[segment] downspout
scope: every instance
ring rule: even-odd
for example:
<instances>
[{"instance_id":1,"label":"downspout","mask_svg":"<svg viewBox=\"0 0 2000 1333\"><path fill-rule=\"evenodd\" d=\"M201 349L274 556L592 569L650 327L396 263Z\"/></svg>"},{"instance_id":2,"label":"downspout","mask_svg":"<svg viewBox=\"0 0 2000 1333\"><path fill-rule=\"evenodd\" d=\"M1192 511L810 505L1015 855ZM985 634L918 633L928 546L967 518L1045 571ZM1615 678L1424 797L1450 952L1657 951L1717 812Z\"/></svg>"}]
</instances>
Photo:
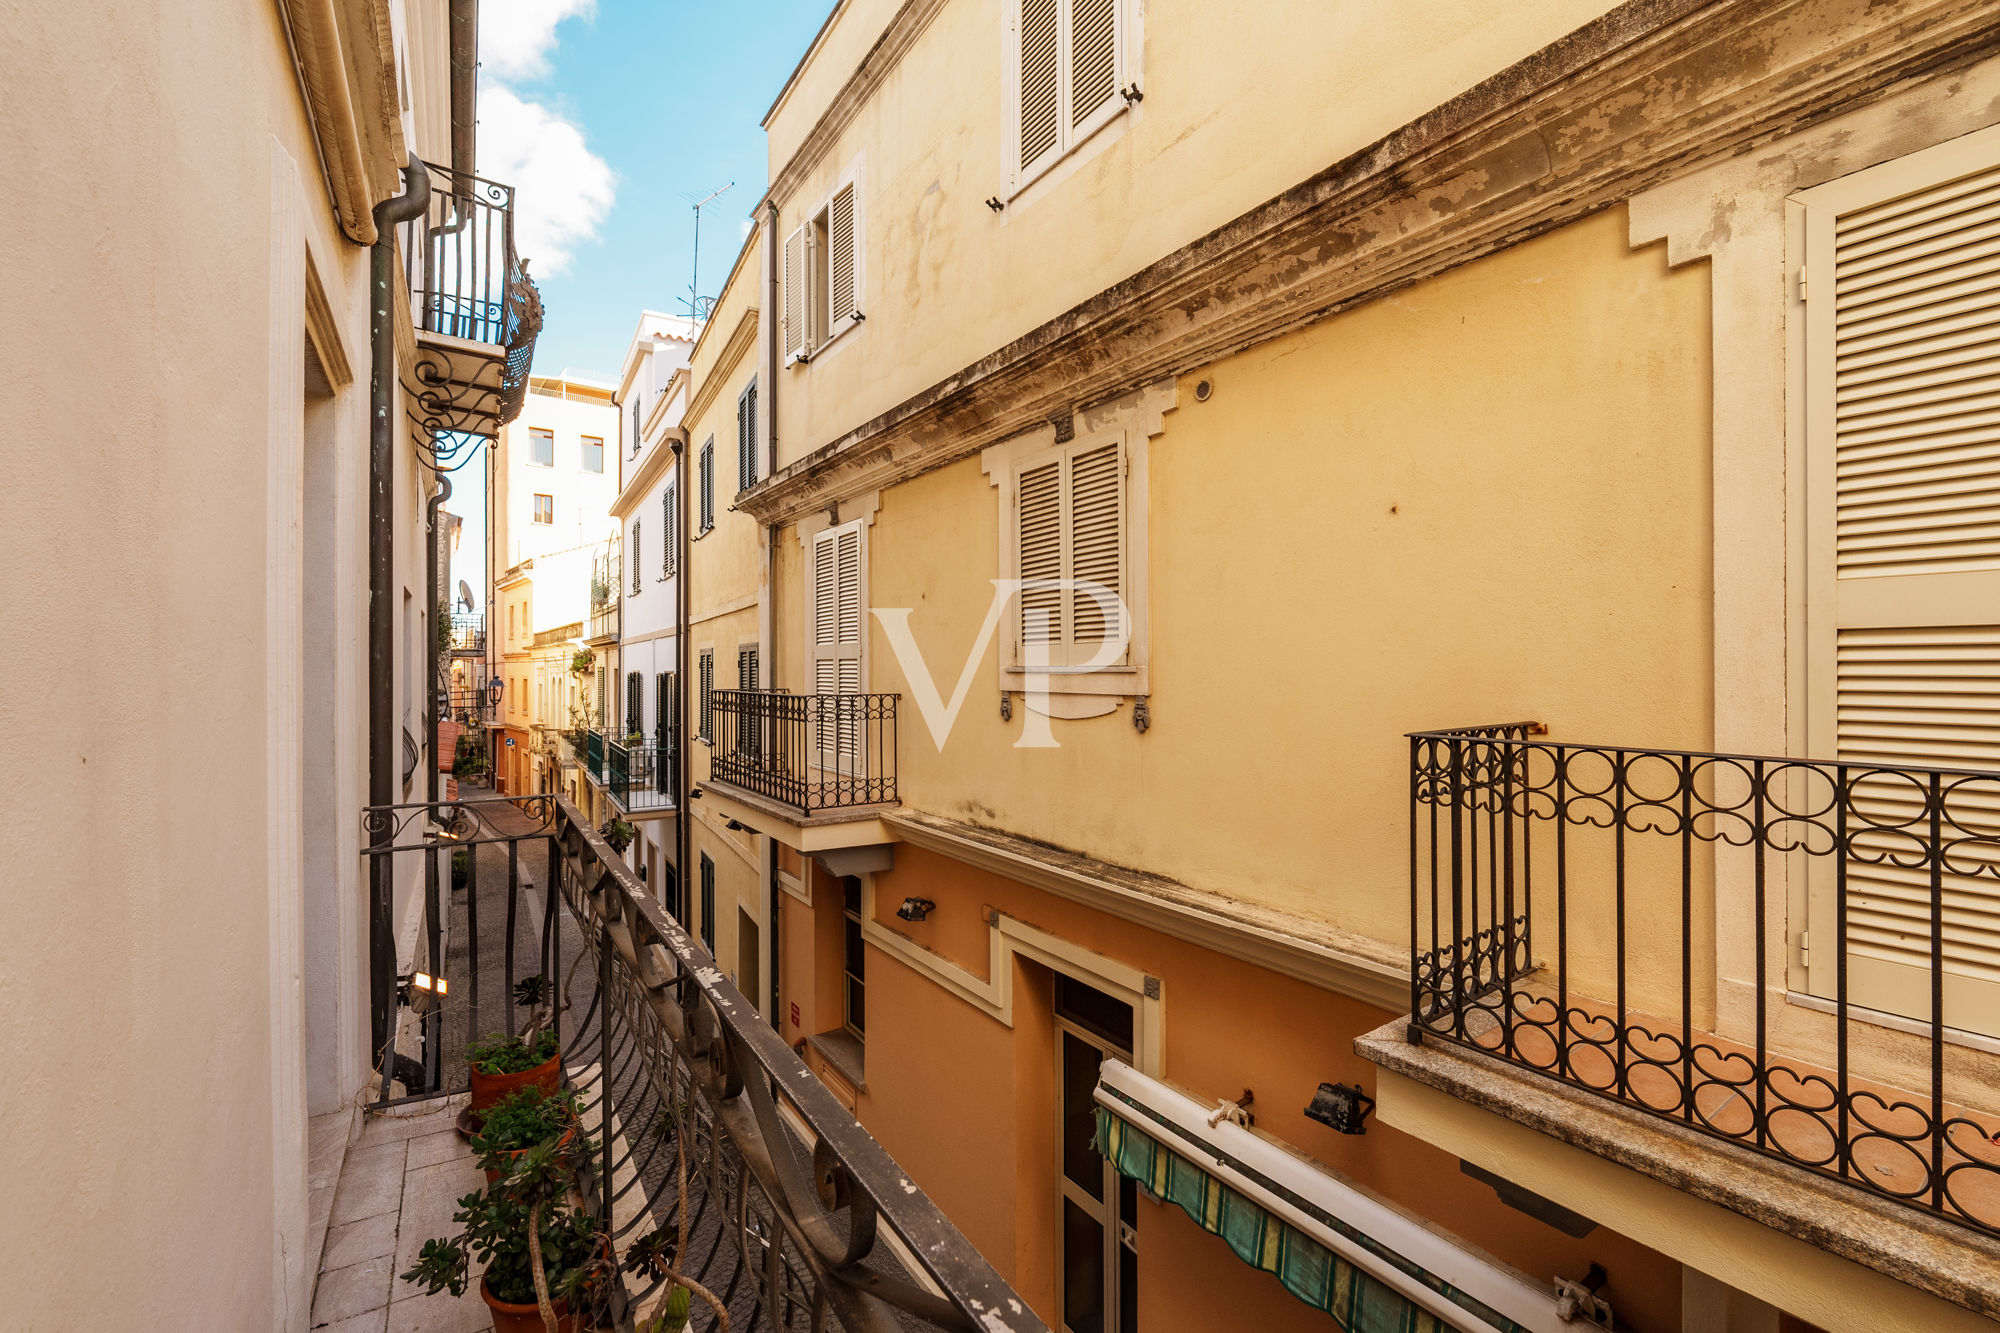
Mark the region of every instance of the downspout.
<instances>
[{"instance_id":1,"label":"downspout","mask_svg":"<svg viewBox=\"0 0 2000 1333\"><path fill-rule=\"evenodd\" d=\"M691 731L692 710L688 705L691 687L689 674L689 601L691 542L689 515L692 507L686 467L687 452L684 438L670 438L669 445L675 456L676 496L680 509L674 525L677 535L675 628L676 632L675 767L673 800L675 809L675 900L671 905L673 917L686 926L688 914L682 906L690 900L688 872L691 849L690 819Z\"/></svg>"},{"instance_id":2,"label":"downspout","mask_svg":"<svg viewBox=\"0 0 2000 1333\"><path fill-rule=\"evenodd\" d=\"M778 381L781 365L782 295L777 243L779 214L774 200L767 199L764 251L770 317L764 321L766 372L764 376L765 418L767 425L767 478L775 476L778 465ZM773 1028L782 1032L780 916L782 910L776 841L766 836L769 1018ZM769 524L765 554L764 655L765 686L775 690L779 682L776 601L776 575L781 544L780 525Z\"/></svg>"},{"instance_id":3,"label":"downspout","mask_svg":"<svg viewBox=\"0 0 2000 1333\"><path fill-rule=\"evenodd\" d=\"M451 86L451 148L455 189L469 190L469 179L476 174L475 149L478 0L449 0Z\"/></svg>"},{"instance_id":4,"label":"downspout","mask_svg":"<svg viewBox=\"0 0 2000 1333\"><path fill-rule=\"evenodd\" d=\"M435 753L439 723L438 698L440 680L438 642L445 628L434 624L425 649L428 669L425 711L426 745L432 752L432 762L427 765L426 800L434 805L440 799L439 756ZM426 588L432 604L428 609L431 616L439 615L438 516L441 505L452 496L452 487L449 477L439 473L437 491L427 503L425 532L427 544L426 563Z\"/></svg>"},{"instance_id":5,"label":"downspout","mask_svg":"<svg viewBox=\"0 0 2000 1333\"><path fill-rule=\"evenodd\" d=\"M396 755L393 702L392 549L396 429L392 415L396 384L395 308L392 283L396 280L396 227L423 214L431 198L428 170L413 152L403 171L404 193L376 204L371 213L377 232L370 256L370 345L371 349L369 534L369 804L382 807L394 803ZM370 857L371 881L369 916L372 1050L381 1054L385 1079L394 1031L395 943L393 939L391 857L380 852ZM370 845L379 849L391 842L393 820L371 820Z\"/></svg>"}]
</instances>

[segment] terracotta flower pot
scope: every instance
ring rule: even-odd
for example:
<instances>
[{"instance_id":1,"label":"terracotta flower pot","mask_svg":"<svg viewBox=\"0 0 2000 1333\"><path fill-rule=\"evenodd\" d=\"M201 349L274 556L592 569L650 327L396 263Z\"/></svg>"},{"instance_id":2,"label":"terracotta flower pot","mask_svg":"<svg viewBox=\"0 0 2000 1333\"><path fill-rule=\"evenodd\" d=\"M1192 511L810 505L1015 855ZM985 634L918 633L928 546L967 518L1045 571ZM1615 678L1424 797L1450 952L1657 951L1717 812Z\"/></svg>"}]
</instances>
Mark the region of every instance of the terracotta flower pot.
<instances>
[{"instance_id":1,"label":"terracotta flower pot","mask_svg":"<svg viewBox=\"0 0 2000 1333\"><path fill-rule=\"evenodd\" d=\"M577 1129L573 1126L560 1135L559 1146L566 1150L574 1143ZM528 1150L507 1150L503 1155L503 1160L510 1163ZM489 1185L499 1181L501 1172L494 1170L486 1170L485 1175Z\"/></svg>"},{"instance_id":2,"label":"terracotta flower pot","mask_svg":"<svg viewBox=\"0 0 2000 1333\"><path fill-rule=\"evenodd\" d=\"M497 1299L482 1276L480 1287L480 1295L492 1312L494 1333L546 1333L538 1305L532 1301L526 1304L513 1304ZM557 1333L575 1333L577 1326L576 1316L569 1313L566 1301L558 1299L553 1302L557 1318Z\"/></svg>"},{"instance_id":3,"label":"terracotta flower pot","mask_svg":"<svg viewBox=\"0 0 2000 1333\"><path fill-rule=\"evenodd\" d=\"M475 1066L471 1071L471 1111L482 1112L514 1093L526 1087L537 1087L552 1095L559 1087L561 1054L559 1050L550 1060L534 1068L510 1074L494 1075L483 1074Z\"/></svg>"}]
</instances>

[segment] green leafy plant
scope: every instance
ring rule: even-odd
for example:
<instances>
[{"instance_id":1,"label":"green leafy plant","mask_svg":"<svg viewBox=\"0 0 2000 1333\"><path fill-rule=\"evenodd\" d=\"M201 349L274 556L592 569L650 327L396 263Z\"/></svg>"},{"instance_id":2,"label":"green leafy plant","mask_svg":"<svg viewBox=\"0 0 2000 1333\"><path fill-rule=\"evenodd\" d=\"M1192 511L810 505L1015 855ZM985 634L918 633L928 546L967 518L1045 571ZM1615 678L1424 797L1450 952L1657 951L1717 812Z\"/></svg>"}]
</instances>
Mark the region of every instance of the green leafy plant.
<instances>
[{"instance_id":1,"label":"green leafy plant","mask_svg":"<svg viewBox=\"0 0 2000 1333\"><path fill-rule=\"evenodd\" d=\"M591 581L591 604L594 609L607 606L611 602L612 588L608 576L601 574L594 574Z\"/></svg>"},{"instance_id":2,"label":"green leafy plant","mask_svg":"<svg viewBox=\"0 0 2000 1333\"><path fill-rule=\"evenodd\" d=\"M552 1204L574 1178L566 1168L545 1163L531 1171L526 1168L458 1201L457 1234L425 1241L414 1266L400 1276L431 1294L447 1290L457 1297L469 1288L474 1258L483 1265L483 1277L494 1298L507 1303L545 1305L545 1314L552 1319L554 1302L563 1301L585 1316L578 1322L590 1326L589 1312L608 1294L608 1249L604 1236L582 1208Z\"/></svg>"},{"instance_id":3,"label":"green leafy plant","mask_svg":"<svg viewBox=\"0 0 2000 1333\"><path fill-rule=\"evenodd\" d=\"M524 1151L549 1140L559 1140L579 1127L579 1106L576 1092L567 1089L550 1094L537 1087L523 1088L484 1111L480 1131L470 1139L474 1151L480 1156L482 1169L509 1171L508 1154ZM580 1150L572 1143L571 1153Z\"/></svg>"},{"instance_id":4,"label":"green leafy plant","mask_svg":"<svg viewBox=\"0 0 2000 1333\"><path fill-rule=\"evenodd\" d=\"M581 648L574 653L571 662L570 669L571 673L580 675L590 670L595 664L595 656L594 651L588 648Z\"/></svg>"},{"instance_id":5,"label":"green leafy plant","mask_svg":"<svg viewBox=\"0 0 2000 1333\"><path fill-rule=\"evenodd\" d=\"M689 1322L693 1292L685 1285L676 1285L669 1293L659 1308L655 1318L643 1326L642 1333L683 1333Z\"/></svg>"},{"instance_id":6,"label":"green leafy plant","mask_svg":"<svg viewBox=\"0 0 2000 1333\"><path fill-rule=\"evenodd\" d=\"M441 654L449 652L453 646L454 630L448 601L441 601L438 605L436 620L437 648Z\"/></svg>"},{"instance_id":7,"label":"green leafy plant","mask_svg":"<svg viewBox=\"0 0 2000 1333\"><path fill-rule=\"evenodd\" d=\"M496 1033L469 1044L468 1060L479 1073L491 1076L518 1073L538 1067L556 1056L558 1049L558 1036L552 1028L542 1028L518 1037Z\"/></svg>"},{"instance_id":8,"label":"green leafy plant","mask_svg":"<svg viewBox=\"0 0 2000 1333\"><path fill-rule=\"evenodd\" d=\"M615 853L621 854L628 848L636 835L636 828L627 821L614 816L605 821L598 831Z\"/></svg>"}]
</instances>

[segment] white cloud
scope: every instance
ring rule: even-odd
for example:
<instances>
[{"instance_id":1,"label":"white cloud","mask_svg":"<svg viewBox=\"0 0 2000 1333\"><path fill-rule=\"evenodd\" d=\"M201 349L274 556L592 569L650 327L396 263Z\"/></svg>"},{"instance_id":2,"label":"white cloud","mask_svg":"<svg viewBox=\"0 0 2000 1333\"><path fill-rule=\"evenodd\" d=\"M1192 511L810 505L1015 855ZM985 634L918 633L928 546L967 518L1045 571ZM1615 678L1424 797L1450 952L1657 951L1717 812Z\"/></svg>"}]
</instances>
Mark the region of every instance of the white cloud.
<instances>
[{"instance_id":1,"label":"white cloud","mask_svg":"<svg viewBox=\"0 0 2000 1333\"><path fill-rule=\"evenodd\" d=\"M479 56L483 72L495 78L516 81L545 77L549 72L549 56L556 43L556 26L572 17L591 18L594 14L596 0L484 0L479 15Z\"/></svg>"},{"instance_id":2,"label":"white cloud","mask_svg":"<svg viewBox=\"0 0 2000 1333\"><path fill-rule=\"evenodd\" d=\"M515 186L515 232L517 253L533 262L531 273L548 277L564 272L577 248L593 239L614 201L617 179L607 163L589 150L581 128L543 105L523 98L504 85L487 81L480 94L479 143L480 175Z\"/></svg>"}]
</instances>

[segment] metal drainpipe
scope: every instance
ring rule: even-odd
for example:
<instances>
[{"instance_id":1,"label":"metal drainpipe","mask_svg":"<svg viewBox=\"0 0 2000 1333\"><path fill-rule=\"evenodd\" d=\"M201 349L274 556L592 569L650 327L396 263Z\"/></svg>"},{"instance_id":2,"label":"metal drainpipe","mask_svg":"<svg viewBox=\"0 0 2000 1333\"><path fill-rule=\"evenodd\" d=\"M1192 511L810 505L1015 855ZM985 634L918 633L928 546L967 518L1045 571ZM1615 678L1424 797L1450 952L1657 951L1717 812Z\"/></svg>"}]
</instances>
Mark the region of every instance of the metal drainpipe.
<instances>
[{"instance_id":1,"label":"metal drainpipe","mask_svg":"<svg viewBox=\"0 0 2000 1333\"><path fill-rule=\"evenodd\" d=\"M781 365L782 296L777 244L779 212L774 200L766 200L767 216L764 251L772 318L766 321L765 417L767 424L767 478L775 475L778 465L778 382ZM782 1032L781 1008L780 887L776 844L766 837L770 1019L773 1028ZM776 577L781 544L780 525L773 523L767 529L765 616L768 629L764 656L768 687L776 689L779 677Z\"/></svg>"},{"instance_id":2,"label":"metal drainpipe","mask_svg":"<svg viewBox=\"0 0 2000 1333\"><path fill-rule=\"evenodd\" d=\"M676 718L674 791L676 846L675 850L676 898L671 907L673 916L685 926L687 915L683 908L691 893L688 875L691 849L690 827L691 726L693 709L687 706L691 687L689 674L689 599L691 540L689 517L692 505L686 465L687 451L684 439L670 439L670 447L675 456L676 498L682 509L675 521L677 550L675 623L676 631Z\"/></svg>"},{"instance_id":3,"label":"metal drainpipe","mask_svg":"<svg viewBox=\"0 0 2000 1333\"><path fill-rule=\"evenodd\" d=\"M432 751L431 762L427 767L426 800L434 804L440 799L440 775L435 752L439 722L438 699L440 681L438 644L441 627L433 625L426 652L429 673L425 712L426 722L426 744ZM452 487L449 477L439 474L437 492L427 503L426 537L427 541L426 584L432 603L428 613L438 615L439 570L437 549L438 516L441 505L452 496Z\"/></svg>"},{"instance_id":4,"label":"metal drainpipe","mask_svg":"<svg viewBox=\"0 0 2000 1333\"><path fill-rule=\"evenodd\" d=\"M428 170L413 152L403 170L404 193L376 204L372 213L379 234L370 254L370 326L371 372L370 404L369 727L369 804L383 807L394 802L396 753L392 686L393 630L392 607L395 425L392 417L396 372L393 288L395 278L396 226L423 214L431 198ZM391 857L379 853L370 858L371 881L369 915L372 1049L386 1059L394 1031L395 943L393 939ZM371 846L386 846L392 838L392 821L376 821L370 835Z\"/></svg>"}]
</instances>

